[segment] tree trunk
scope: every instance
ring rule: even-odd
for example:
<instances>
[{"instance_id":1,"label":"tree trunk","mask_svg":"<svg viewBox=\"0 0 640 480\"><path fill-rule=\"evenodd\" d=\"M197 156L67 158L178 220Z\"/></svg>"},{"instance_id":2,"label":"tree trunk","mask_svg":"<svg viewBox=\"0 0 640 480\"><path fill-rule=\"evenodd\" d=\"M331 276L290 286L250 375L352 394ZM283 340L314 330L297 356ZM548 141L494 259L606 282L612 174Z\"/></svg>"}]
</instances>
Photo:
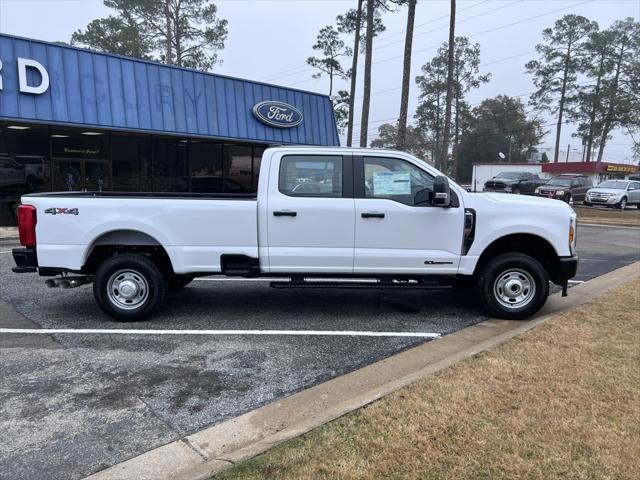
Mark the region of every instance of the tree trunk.
<instances>
[{"instance_id":1,"label":"tree trunk","mask_svg":"<svg viewBox=\"0 0 640 480\"><path fill-rule=\"evenodd\" d=\"M625 43L620 44L620 52L617 61L616 70L611 91L609 98L608 108L603 127L600 142L597 161L598 163L602 161L603 154L607 139L607 137L612 126L617 94L618 96L619 82L619 78L625 52Z\"/></svg>"},{"instance_id":2,"label":"tree trunk","mask_svg":"<svg viewBox=\"0 0 640 480\"><path fill-rule=\"evenodd\" d=\"M374 13L374 0L367 0L367 16L366 39L365 69L364 72L364 85L360 135L360 147L367 147L367 136L370 104L371 84L372 52Z\"/></svg>"},{"instance_id":3,"label":"tree trunk","mask_svg":"<svg viewBox=\"0 0 640 480\"><path fill-rule=\"evenodd\" d=\"M460 88L459 71L456 67L456 71L455 108L454 131L453 158L453 170L452 175L454 179L457 179L458 158L459 130L459 105L460 97L459 99Z\"/></svg>"},{"instance_id":4,"label":"tree trunk","mask_svg":"<svg viewBox=\"0 0 640 480\"><path fill-rule=\"evenodd\" d=\"M409 0L406 32L404 52L402 88L400 110L400 114L398 122L397 143L397 148L403 151L406 147L406 138L409 94L411 69L411 55L416 4L416 0Z\"/></svg>"},{"instance_id":5,"label":"tree trunk","mask_svg":"<svg viewBox=\"0 0 640 480\"><path fill-rule=\"evenodd\" d=\"M353 55L351 73L351 79L349 103L347 134L347 146L352 146L355 99L357 72L358 59L360 44L361 17L363 0L358 0L358 4L356 16L356 27L354 43Z\"/></svg>"},{"instance_id":6,"label":"tree trunk","mask_svg":"<svg viewBox=\"0 0 640 480\"><path fill-rule=\"evenodd\" d=\"M455 38L455 26L456 0L451 0L448 53L447 93L446 98L445 123L444 125L443 142L440 159L441 166L445 164L448 156L451 116L451 111L453 92L453 88L454 80L453 76L454 60Z\"/></svg>"},{"instance_id":7,"label":"tree trunk","mask_svg":"<svg viewBox=\"0 0 640 480\"><path fill-rule=\"evenodd\" d=\"M329 97L331 97L332 96L333 80L334 75L332 66L330 69L329 76L330 83L329 88Z\"/></svg>"},{"instance_id":8,"label":"tree trunk","mask_svg":"<svg viewBox=\"0 0 640 480\"><path fill-rule=\"evenodd\" d=\"M558 119L556 130L556 138L554 152L554 163L558 162L559 151L560 145L560 137L562 126L562 122L564 110L565 97L566 93L566 87L568 74L570 59L572 42L570 40L567 47L567 53L565 59L565 65L562 85L561 90L561 95L559 104Z\"/></svg>"},{"instance_id":9,"label":"tree trunk","mask_svg":"<svg viewBox=\"0 0 640 480\"><path fill-rule=\"evenodd\" d=\"M600 86L602 77L604 74L603 69L605 56L606 55L602 54L599 65L598 75L593 97L592 108L590 114L589 127L586 145L586 162L591 162L591 155L590 155L593 143L594 129L594 125L597 106L599 103Z\"/></svg>"},{"instance_id":10,"label":"tree trunk","mask_svg":"<svg viewBox=\"0 0 640 480\"><path fill-rule=\"evenodd\" d=\"M171 65L173 64L172 48L173 35L172 37L171 17L171 13L169 3L170 0L165 0L164 9L165 9L166 33L166 64Z\"/></svg>"}]
</instances>

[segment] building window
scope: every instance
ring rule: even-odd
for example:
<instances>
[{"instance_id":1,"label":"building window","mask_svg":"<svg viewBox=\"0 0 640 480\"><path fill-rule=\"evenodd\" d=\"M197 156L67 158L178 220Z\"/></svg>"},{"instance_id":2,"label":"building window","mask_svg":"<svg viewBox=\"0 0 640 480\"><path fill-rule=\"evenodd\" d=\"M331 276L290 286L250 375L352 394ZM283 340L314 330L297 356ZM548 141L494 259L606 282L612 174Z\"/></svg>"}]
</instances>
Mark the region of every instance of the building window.
<instances>
[{"instance_id":1,"label":"building window","mask_svg":"<svg viewBox=\"0 0 640 480\"><path fill-rule=\"evenodd\" d=\"M185 192L189 191L189 181L187 157L188 145L188 141L165 138L155 138L153 142L153 192Z\"/></svg>"},{"instance_id":2,"label":"building window","mask_svg":"<svg viewBox=\"0 0 640 480\"><path fill-rule=\"evenodd\" d=\"M77 191L84 190L100 191L112 189L109 144L109 132L87 129L64 129L52 128L51 133L51 143L54 184L54 190L60 191L69 190Z\"/></svg>"},{"instance_id":3,"label":"building window","mask_svg":"<svg viewBox=\"0 0 640 480\"><path fill-rule=\"evenodd\" d=\"M252 188L253 192L256 192L258 188L259 175L261 163L262 156L266 148L264 147L257 147L257 146L253 148L253 171Z\"/></svg>"},{"instance_id":4,"label":"building window","mask_svg":"<svg viewBox=\"0 0 640 480\"><path fill-rule=\"evenodd\" d=\"M252 146L247 146L224 144L224 193L249 193L254 191L253 186L253 161Z\"/></svg>"},{"instance_id":5,"label":"building window","mask_svg":"<svg viewBox=\"0 0 640 480\"><path fill-rule=\"evenodd\" d=\"M117 134L112 134L111 138L113 189L115 191L126 191L130 192L145 191L150 191L152 187L150 177L148 173L151 169L151 138L144 136L132 136Z\"/></svg>"},{"instance_id":6,"label":"building window","mask_svg":"<svg viewBox=\"0 0 640 480\"><path fill-rule=\"evenodd\" d=\"M26 193L51 191L51 161L50 157L48 128L44 126L28 125L19 125L7 123L0 123L0 225L14 225L16 221L15 212L21 195Z\"/></svg>"},{"instance_id":7,"label":"building window","mask_svg":"<svg viewBox=\"0 0 640 480\"><path fill-rule=\"evenodd\" d=\"M198 193L223 193L223 147L221 143L208 142L197 140L192 140L190 146L191 191Z\"/></svg>"}]
</instances>

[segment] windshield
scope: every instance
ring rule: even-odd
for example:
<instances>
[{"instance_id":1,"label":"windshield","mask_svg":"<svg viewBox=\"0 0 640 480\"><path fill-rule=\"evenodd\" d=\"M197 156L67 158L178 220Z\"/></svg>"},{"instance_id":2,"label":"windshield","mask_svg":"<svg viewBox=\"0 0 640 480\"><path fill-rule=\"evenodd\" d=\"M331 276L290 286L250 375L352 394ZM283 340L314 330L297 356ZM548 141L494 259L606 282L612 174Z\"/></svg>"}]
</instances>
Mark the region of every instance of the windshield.
<instances>
[{"instance_id":1,"label":"windshield","mask_svg":"<svg viewBox=\"0 0 640 480\"><path fill-rule=\"evenodd\" d=\"M517 179L520 178L521 174L516 172L511 173L509 172L502 172L497 175L496 175L495 179L496 178Z\"/></svg>"},{"instance_id":2,"label":"windshield","mask_svg":"<svg viewBox=\"0 0 640 480\"><path fill-rule=\"evenodd\" d=\"M614 180L608 180L603 182L598 185L598 188L621 189L622 190L626 189L629 183L628 181Z\"/></svg>"},{"instance_id":3,"label":"windshield","mask_svg":"<svg viewBox=\"0 0 640 480\"><path fill-rule=\"evenodd\" d=\"M567 187L571 186L571 179L561 178L556 178L549 180L546 185L551 186L558 186Z\"/></svg>"}]
</instances>

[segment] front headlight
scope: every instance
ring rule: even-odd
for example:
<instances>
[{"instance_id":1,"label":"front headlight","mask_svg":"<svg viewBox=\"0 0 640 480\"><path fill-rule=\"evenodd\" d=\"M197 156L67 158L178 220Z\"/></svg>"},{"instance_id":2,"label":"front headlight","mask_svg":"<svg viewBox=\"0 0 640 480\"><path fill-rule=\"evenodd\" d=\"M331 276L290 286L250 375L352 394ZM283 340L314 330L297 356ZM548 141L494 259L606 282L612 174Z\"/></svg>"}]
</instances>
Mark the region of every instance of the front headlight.
<instances>
[{"instance_id":1,"label":"front headlight","mask_svg":"<svg viewBox=\"0 0 640 480\"><path fill-rule=\"evenodd\" d=\"M540 189L541 188L537 187L534 192L535 194L539 194L540 193Z\"/></svg>"},{"instance_id":2,"label":"front headlight","mask_svg":"<svg viewBox=\"0 0 640 480\"><path fill-rule=\"evenodd\" d=\"M558 190L557 192L556 190L556 195L559 196L564 196L565 194L566 193L562 190Z\"/></svg>"}]
</instances>

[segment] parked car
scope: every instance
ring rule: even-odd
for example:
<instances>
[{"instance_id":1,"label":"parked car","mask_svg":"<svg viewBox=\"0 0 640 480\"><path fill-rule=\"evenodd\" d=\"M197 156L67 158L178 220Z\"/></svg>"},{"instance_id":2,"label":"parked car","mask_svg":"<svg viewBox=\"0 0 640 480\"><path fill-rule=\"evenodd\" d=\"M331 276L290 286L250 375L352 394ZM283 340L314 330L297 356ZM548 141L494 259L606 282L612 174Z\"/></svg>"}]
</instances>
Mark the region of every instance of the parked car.
<instances>
[{"instance_id":1,"label":"parked car","mask_svg":"<svg viewBox=\"0 0 640 480\"><path fill-rule=\"evenodd\" d=\"M585 205L589 206L596 205L601 205L609 207L614 207L624 209L629 205L635 205L640 209L640 181L618 180L607 180L600 183L597 187L589 189L586 195L585 201Z\"/></svg>"},{"instance_id":2,"label":"parked car","mask_svg":"<svg viewBox=\"0 0 640 480\"><path fill-rule=\"evenodd\" d=\"M534 194L535 189L544 183L544 180L540 179L538 175L527 172L502 172L486 182L485 182L483 192L501 192L517 194Z\"/></svg>"},{"instance_id":3,"label":"parked car","mask_svg":"<svg viewBox=\"0 0 640 480\"><path fill-rule=\"evenodd\" d=\"M37 170L31 166L21 163L10 157L5 155L0 155L0 186L4 189L12 189L17 190L21 193L26 193L34 191L37 186Z\"/></svg>"},{"instance_id":4,"label":"parked car","mask_svg":"<svg viewBox=\"0 0 640 480\"><path fill-rule=\"evenodd\" d=\"M535 189L535 195L550 198L562 200L567 203L576 202L583 202L587 191L594 186L590 178L584 175L578 175L562 174L551 179L543 185Z\"/></svg>"},{"instance_id":5,"label":"parked car","mask_svg":"<svg viewBox=\"0 0 640 480\"><path fill-rule=\"evenodd\" d=\"M198 276L217 275L248 277L290 277L270 283L273 288L360 288L413 289L450 286L457 282L475 284L484 307L493 317L523 319L538 311L548 298L550 280L566 289L569 279L576 275L576 213L567 205L538 198L469 193L434 168L406 153L387 150L292 146L268 148L262 156L257 194L67 192L24 195L18 212L20 241L24 248L13 249L14 273L34 272L51 277L46 284L68 288L92 282L95 300L105 313L121 321L146 317L162 304L167 288L179 289Z\"/></svg>"}]
</instances>

